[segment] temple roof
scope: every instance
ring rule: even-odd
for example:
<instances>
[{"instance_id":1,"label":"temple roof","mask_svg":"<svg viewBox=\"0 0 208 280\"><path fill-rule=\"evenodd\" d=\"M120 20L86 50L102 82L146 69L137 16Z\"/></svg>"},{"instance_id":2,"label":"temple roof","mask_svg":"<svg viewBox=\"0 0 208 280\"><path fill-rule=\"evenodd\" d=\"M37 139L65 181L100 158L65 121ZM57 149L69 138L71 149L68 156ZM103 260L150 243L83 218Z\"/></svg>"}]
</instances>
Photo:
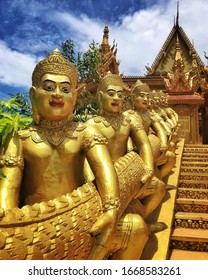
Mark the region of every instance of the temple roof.
<instances>
[{"instance_id":1,"label":"temple roof","mask_svg":"<svg viewBox=\"0 0 208 280\"><path fill-rule=\"evenodd\" d=\"M203 99L200 95L196 94L191 94L193 95L180 95L180 99L178 95L168 95L168 103L171 104L186 104L189 105L187 104L197 105L195 104L202 105L204 102L204 97Z\"/></svg>"},{"instance_id":2,"label":"temple roof","mask_svg":"<svg viewBox=\"0 0 208 280\"><path fill-rule=\"evenodd\" d=\"M190 41L182 27L179 26L178 21L174 25L172 29L160 51L156 57L152 65L147 74L150 75L160 75L160 73L163 73L170 72L172 67L175 56L174 55L176 47L177 37L180 44L184 61L185 67L185 71L189 70L192 63L192 54L195 53L196 55L196 60L198 64L204 66L204 64L197 53L193 45Z\"/></svg>"}]
</instances>

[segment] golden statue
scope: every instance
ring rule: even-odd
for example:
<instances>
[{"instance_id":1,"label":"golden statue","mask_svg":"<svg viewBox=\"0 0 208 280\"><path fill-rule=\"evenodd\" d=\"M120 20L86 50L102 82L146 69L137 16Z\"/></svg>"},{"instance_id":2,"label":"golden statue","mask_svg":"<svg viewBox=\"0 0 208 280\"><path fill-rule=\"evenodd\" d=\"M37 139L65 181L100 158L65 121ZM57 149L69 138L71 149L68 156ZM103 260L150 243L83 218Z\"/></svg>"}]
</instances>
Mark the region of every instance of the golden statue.
<instances>
[{"instance_id":1,"label":"golden statue","mask_svg":"<svg viewBox=\"0 0 208 280\"><path fill-rule=\"evenodd\" d=\"M179 122L178 114L170 107L168 105L168 96L166 92L160 91L160 106L161 108L165 113L169 119L173 124L173 133L172 131L170 142L171 142L174 147L178 139L178 133L181 126Z\"/></svg>"},{"instance_id":2,"label":"golden statue","mask_svg":"<svg viewBox=\"0 0 208 280\"><path fill-rule=\"evenodd\" d=\"M174 128L174 125L162 108L160 106L160 92L158 91L153 90L150 95L151 103L151 109L152 113L159 117L159 120L161 124L166 131L169 137L172 133L172 129Z\"/></svg>"},{"instance_id":3,"label":"golden statue","mask_svg":"<svg viewBox=\"0 0 208 280\"><path fill-rule=\"evenodd\" d=\"M160 107L164 110L167 115L169 119L171 119L172 122L175 128L178 124L178 115L172 108L168 106L168 94L166 92L162 91L160 91Z\"/></svg>"},{"instance_id":4,"label":"golden statue","mask_svg":"<svg viewBox=\"0 0 208 280\"><path fill-rule=\"evenodd\" d=\"M74 66L62 56L57 48L48 57L37 64L33 73L30 94L35 125L29 129L21 131L17 134L12 133L1 151L0 164L6 177L0 181L0 259L138 259L149 237L149 230L141 217L130 213L123 215L127 206L125 201L120 201L119 187L123 189L127 195L132 196L128 187L135 184L141 179L137 169L138 159L132 155L118 161L114 167L106 145L106 138L94 127L87 124L74 123L72 114L76 99L77 72ZM85 180L84 164L86 158L95 178L94 183ZM118 186L118 179L118 175L123 184Z\"/></svg>"},{"instance_id":5,"label":"golden statue","mask_svg":"<svg viewBox=\"0 0 208 280\"><path fill-rule=\"evenodd\" d=\"M134 111L142 118L144 127L150 141L153 153L154 162L159 172L158 175L160 179L164 178L165 176L169 174L172 169L175 165L175 161L176 159L175 154L168 151L169 147L169 140L167 132L161 124L161 117L155 112L151 110L152 99L150 103L150 98L151 94L149 86L145 83L143 83L138 79L137 82L132 86L131 95Z\"/></svg>"},{"instance_id":6,"label":"golden statue","mask_svg":"<svg viewBox=\"0 0 208 280\"><path fill-rule=\"evenodd\" d=\"M97 128L108 141L108 148L112 161L116 164L119 159L129 155L135 155L141 163L137 165L138 174L140 174L140 180L137 185L135 184L135 188L131 190L131 197L126 196L121 187L122 183L119 183L120 195L124 198L121 198L121 203L124 200L131 204L127 211L135 213L139 213L144 219L152 213L161 202L166 192L165 184L154 176L154 165L151 147L149 140L143 126L141 118L136 117L131 111L122 112L123 92L123 83L122 78L118 75L108 72L100 81L97 91L97 97L99 108L99 116L92 118L86 122ZM137 149L139 155L132 151L128 153L128 141L130 137Z\"/></svg>"}]
</instances>

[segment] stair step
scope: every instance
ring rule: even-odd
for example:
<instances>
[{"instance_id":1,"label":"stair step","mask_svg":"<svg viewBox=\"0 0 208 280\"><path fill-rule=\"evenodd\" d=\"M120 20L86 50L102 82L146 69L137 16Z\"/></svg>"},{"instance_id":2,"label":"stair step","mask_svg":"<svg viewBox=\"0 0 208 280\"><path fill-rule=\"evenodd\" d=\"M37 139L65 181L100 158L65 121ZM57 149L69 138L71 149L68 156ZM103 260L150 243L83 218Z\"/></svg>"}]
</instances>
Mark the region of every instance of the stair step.
<instances>
[{"instance_id":1,"label":"stair step","mask_svg":"<svg viewBox=\"0 0 208 280\"><path fill-rule=\"evenodd\" d=\"M195 166L197 165L192 166L188 165L190 166L184 166L182 162L181 168L181 172L185 172L190 173L188 172L200 173L204 173L208 174L208 165L206 166Z\"/></svg>"},{"instance_id":2,"label":"stair step","mask_svg":"<svg viewBox=\"0 0 208 280\"><path fill-rule=\"evenodd\" d=\"M201 148L200 147L204 148L202 147L207 147L208 149L208 144L195 144L187 143L187 145L186 143L184 147L186 148L187 147L193 147L193 148L197 147Z\"/></svg>"},{"instance_id":3,"label":"stair step","mask_svg":"<svg viewBox=\"0 0 208 280\"><path fill-rule=\"evenodd\" d=\"M203 162L199 161L195 162L185 161L182 159L181 167L189 166L192 167L192 166L195 167L195 166L200 167L208 167L208 162Z\"/></svg>"},{"instance_id":4,"label":"stair step","mask_svg":"<svg viewBox=\"0 0 208 280\"><path fill-rule=\"evenodd\" d=\"M208 157L208 150L205 151L200 153L200 152L195 150L194 152L194 150L190 152L185 149L184 148L182 156L186 156L190 157L188 156L194 157L192 156L203 157Z\"/></svg>"},{"instance_id":5,"label":"stair step","mask_svg":"<svg viewBox=\"0 0 208 280\"><path fill-rule=\"evenodd\" d=\"M191 179L187 180L183 179L180 179L179 182L179 188L193 188L204 189L208 189L208 182L207 180L203 180L197 181Z\"/></svg>"},{"instance_id":6,"label":"stair step","mask_svg":"<svg viewBox=\"0 0 208 280\"><path fill-rule=\"evenodd\" d=\"M190 148L185 147L183 150L183 152L188 153L203 153L201 154L208 152L208 148L207 147L193 148L190 147Z\"/></svg>"},{"instance_id":7,"label":"stair step","mask_svg":"<svg viewBox=\"0 0 208 280\"><path fill-rule=\"evenodd\" d=\"M197 229L193 229L175 228L173 231L171 238L171 240L187 241L196 242L208 242L208 232L205 230ZM207 245L208 247L208 244Z\"/></svg>"},{"instance_id":8,"label":"stair step","mask_svg":"<svg viewBox=\"0 0 208 280\"><path fill-rule=\"evenodd\" d=\"M179 212L175 213L175 218L178 219L184 219L197 220L208 221L208 214L206 213L190 213Z\"/></svg>"},{"instance_id":9,"label":"stair step","mask_svg":"<svg viewBox=\"0 0 208 280\"><path fill-rule=\"evenodd\" d=\"M197 171L192 172L191 175L196 176L207 176L208 178L208 173L205 174L203 171L202 173L200 169L198 170L201 172L195 172ZM181 170L180 175L190 175L188 172L182 171Z\"/></svg>"},{"instance_id":10,"label":"stair step","mask_svg":"<svg viewBox=\"0 0 208 280\"><path fill-rule=\"evenodd\" d=\"M199 199L195 199L181 198L177 198L176 201L177 204L191 204L204 205L208 205L208 200Z\"/></svg>"},{"instance_id":11,"label":"stair step","mask_svg":"<svg viewBox=\"0 0 208 280\"><path fill-rule=\"evenodd\" d=\"M199 173L195 172L189 173L190 172L185 172L181 171L179 177L179 179L189 180L202 181L206 181L206 179L208 183L208 173L204 173L200 172Z\"/></svg>"},{"instance_id":12,"label":"stair step","mask_svg":"<svg viewBox=\"0 0 208 280\"><path fill-rule=\"evenodd\" d=\"M191 251L176 249L174 249L170 251L170 255L169 260L208 260L208 254L207 252L203 252Z\"/></svg>"},{"instance_id":13,"label":"stair step","mask_svg":"<svg viewBox=\"0 0 208 280\"><path fill-rule=\"evenodd\" d=\"M206 213L200 213L182 212L177 212L175 213L174 222L174 227L177 228L186 228L199 229L208 230L208 214ZM208 235L208 232L207 233Z\"/></svg>"},{"instance_id":14,"label":"stair step","mask_svg":"<svg viewBox=\"0 0 208 280\"><path fill-rule=\"evenodd\" d=\"M178 188L178 190L177 194L178 198L182 198L195 199L207 199L208 201L208 189L203 189L193 188L189 189L191 188Z\"/></svg>"},{"instance_id":15,"label":"stair step","mask_svg":"<svg viewBox=\"0 0 208 280\"><path fill-rule=\"evenodd\" d=\"M177 212L187 212L204 213L208 213L208 200L198 199L192 199L182 198L178 198L176 199L175 210Z\"/></svg>"},{"instance_id":16,"label":"stair step","mask_svg":"<svg viewBox=\"0 0 208 280\"><path fill-rule=\"evenodd\" d=\"M183 228L175 228L172 233L172 235L170 239L170 249L180 249L192 251L208 252L208 230L201 229Z\"/></svg>"},{"instance_id":17,"label":"stair step","mask_svg":"<svg viewBox=\"0 0 208 280\"><path fill-rule=\"evenodd\" d=\"M199 161L203 162L207 162L208 157L204 157L196 156L193 157L183 156L183 161L187 161L194 162Z\"/></svg>"},{"instance_id":18,"label":"stair step","mask_svg":"<svg viewBox=\"0 0 208 280\"><path fill-rule=\"evenodd\" d=\"M187 153L192 154L192 153L197 154L195 153L200 154L206 154L208 151L208 149L206 148L197 149L197 150L193 148L194 149L190 148L184 148L183 153Z\"/></svg>"},{"instance_id":19,"label":"stair step","mask_svg":"<svg viewBox=\"0 0 208 280\"><path fill-rule=\"evenodd\" d=\"M185 151L188 150L192 150L196 152L197 151L208 151L208 145L203 145L205 144L200 145L194 144L192 145L184 145L184 149Z\"/></svg>"}]
</instances>

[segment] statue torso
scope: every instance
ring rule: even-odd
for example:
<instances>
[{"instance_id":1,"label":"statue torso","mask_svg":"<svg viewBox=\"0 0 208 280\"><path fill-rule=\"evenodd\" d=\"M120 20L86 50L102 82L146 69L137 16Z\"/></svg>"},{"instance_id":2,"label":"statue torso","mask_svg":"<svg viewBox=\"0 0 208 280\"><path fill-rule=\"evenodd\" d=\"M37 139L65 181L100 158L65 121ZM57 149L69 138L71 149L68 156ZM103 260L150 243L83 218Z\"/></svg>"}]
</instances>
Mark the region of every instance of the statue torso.
<instances>
[{"instance_id":1,"label":"statue torso","mask_svg":"<svg viewBox=\"0 0 208 280\"><path fill-rule=\"evenodd\" d=\"M123 115L119 114L114 114L116 115L106 116L99 116L92 119L88 121L88 122L94 126L101 132L103 136L107 138L108 142L108 149L110 154L113 161L117 161L118 159L126 154L127 150L127 144L130 133L130 124Z\"/></svg>"},{"instance_id":2,"label":"statue torso","mask_svg":"<svg viewBox=\"0 0 208 280\"><path fill-rule=\"evenodd\" d=\"M29 130L20 132L19 136L21 140L24 158L24 165L25 163L24 174L22 184L22 198L25 203L30 204L37 202L49 200L66 193L71 192L76 188L82 185L84 181L83 174L84 155L83 150L83 139L88 130L85 125L80 125L77 123L72 124L74 125L63 127L62 129L30 128Z\"/></svg>"}]
</instances>

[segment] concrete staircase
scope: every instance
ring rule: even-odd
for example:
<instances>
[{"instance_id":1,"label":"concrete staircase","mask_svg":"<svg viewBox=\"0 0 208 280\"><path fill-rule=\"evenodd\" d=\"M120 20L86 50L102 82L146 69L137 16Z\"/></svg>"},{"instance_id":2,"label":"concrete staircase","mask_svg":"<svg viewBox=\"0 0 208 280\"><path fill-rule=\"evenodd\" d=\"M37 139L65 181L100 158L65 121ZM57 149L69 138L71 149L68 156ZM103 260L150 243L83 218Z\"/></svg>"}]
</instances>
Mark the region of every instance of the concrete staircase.
<instances>
[{"instance_id":1,"label":"concrete staircase","mask_svg":"<svg viewBox=\"0 0 208 280\"><path fill-rule=\"evenodd\" d=\"M176 197L174 212L174 218L173 222L169 248L169 260L208 260L208 145L197 145L185 144L182 155L178 186Z\"/></svg>"}]
</instances>

